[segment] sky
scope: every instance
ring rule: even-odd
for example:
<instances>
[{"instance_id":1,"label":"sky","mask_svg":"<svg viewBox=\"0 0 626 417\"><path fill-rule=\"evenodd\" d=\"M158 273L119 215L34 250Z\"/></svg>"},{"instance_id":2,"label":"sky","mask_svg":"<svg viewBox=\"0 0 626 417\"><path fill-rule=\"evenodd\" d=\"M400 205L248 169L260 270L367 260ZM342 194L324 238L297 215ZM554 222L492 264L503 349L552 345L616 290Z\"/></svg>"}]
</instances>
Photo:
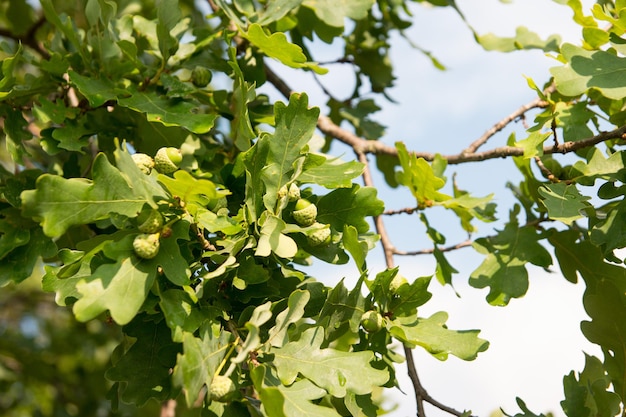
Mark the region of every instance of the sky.
<instances>
[{"instance_id":1,"label":"sky","mask_svg":"<svg viewBox=\"0 0 626 417\"><path fill-rule=\"evenodd\" d=\"M453 357L442 363L419 348L414 351L419 374L424 387L435 399L458 410L471 409L474 415L487 416L501 406L509 415L519 412L514 399L520 396L534 413L551 412L557 417L564 416L559 404L563 397L562 378L572 370L582 371L585 353L599 355L599 349L587 341L580 332L580 321L587 319L581 301L584 285L567 283L555 265L550 273L530 267L530 289L524 298L512 300L508 307L492 307L485 300L487 291L468 287L467 278L483 259L471 249L463 249L449 259L460 272L453 281L460 299L449 286L443 287L433 280L430 287L433 297L418 313L425 317L443 309L449 313L448 327L452 329L481 329L481 337L490 341L490 348L474 361L465 362ZM410 48L405 40L398 38L392 41L392 59L398 80L389 95L399 104L387 103L373 118L388 127L382 141L388 144L403 140L410 150L457 153L498 121L535 97L523 76L531 77L541 86L549 77L548 69L559 63L539 50L504 54L485 51L475 43L469 29L452 10L413 5L414 25L407 33L410 39L424 49L430 51L447 67L446 71L437 71L424 55ZM469 22L481 34L492 32L500 36L514 36L516 26L525 26L544 37L558 32L566 42L579 42L580 28L571 21L571 9L548 0L518 0L508 4L493 0L456 0ZM446 173L449 177L455 171L460 186L478 197L495 192L499 218L506 218L513 201L504 186L506 179L517 183L521 178L509 159L451 167ZM410 250L430 247L416 216L395 216L386 220L392 241L399 249ZM392 416L414 416L416 408L411 386L404 370L398 370L402 391L391 391L390 403L398 404ZM349 69L335 64L321 81L336 97L343 98L351 92ZM408 191L388 189L379 174L373 178L388 209L414 206ZM431 258L395 258L400 272L407 277L431 275L435 269ZM312 105L324 106L325 96L311 88L314 84L276 66L295 90L304 84ZM331 281L357 279L355 266L329 267L318 263L312 271L321 271ZM433 213L431 220L454 243L466 237L455 224L447 227L448 217ZM373 274L385 269L381 251L377 247L367 264ZM491 140L486 148L504 145L509 134L514 130L522 136L521 126L512 126ZM350 149L337 145L332 151L353 158ZM428 407L427 416L434 417L450 415ZM482 235L489 234L491 225L479 225ZM587 15L593 1L582 1Z\"/></svg>"}]
</instances>

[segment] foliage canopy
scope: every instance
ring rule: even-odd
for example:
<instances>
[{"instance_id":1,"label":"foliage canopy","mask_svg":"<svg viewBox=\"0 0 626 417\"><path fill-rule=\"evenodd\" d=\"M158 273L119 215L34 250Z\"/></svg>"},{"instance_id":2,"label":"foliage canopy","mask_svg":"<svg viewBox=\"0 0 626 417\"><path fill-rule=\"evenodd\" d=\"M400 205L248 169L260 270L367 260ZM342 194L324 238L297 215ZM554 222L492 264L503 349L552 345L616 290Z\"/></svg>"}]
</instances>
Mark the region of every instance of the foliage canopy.
<instances>
[{"instance_id":1,"label":"foliage canopy","mask_svg":"<svg viewBox=\"0 0 626 417\"><path fill-rule=\"evenodd\" d=\"M397 386L396 365L407 360L420 417L426 402L459 417L471 413L450 408L429 396L417 377L411 349L424 349L438 359L473 360L489 347L477 330L449 329L445 310L422 318L418 309L431 301L430 285L452 285L458 272L447 258L451 251L471 246L482 262L468 277L471 287L488 289L487 303L502 307L527 293L531 268L558 266L567 280L586 284L583 302L590 319L581 324L583 335L602 349L603 358L587 356L585 367L564 377L563 410L568 417L613 416L624 412L626 386L626 268L620 250L626 246L626 171L623 147L626 139L626 1L599 0L586 12L579 0L560 1L582 28L581 45L562 43L557 35L544 39L521 27L512 38L475 34L477 42L489 51L539 49L558 58L542 86L528 80L537 96L457 154L431 154L381 140L384 129L373 117L394 81L390 37L411 27L413 6L451 7L465 20L455 1L319 0L216 0L203 3L186 0L39 0L0 0L0 141L0 283L2 287L0 319L0 405L3 415L131 415L176 406L178 416L375 416L383 412L381 392ZM516 200L500 228L477 236L477 224L496 220L494 195L475 196L448 179L448 165L482 161L506 157L524 175L521 183L508 185ZM395 248L383 222L392 214L418 217L433 248L412 253L433 255L437 265L431 276L412 277L395 266L394 256L409 254ZM355 90L344 101L328 93L327 103L310 103L306 91L293 91L279 72L285 66L323 81L334 63L353 69ZM379 198L370 173L378 168L390 186L406 188L415 199L413 207L393 208ZM313 261L334 265L354 263L355 284L319 282L308 267ZM450 246L439 229L435 208L449 211L470 240ZM505 145L482 150L510 121L533 114L523 138L511 136ZM388 268L378 272L368 269L368 252L383 249ZM316 62L320 44L340 45L335 62ZM269 83L285 96L282 102L257 90ZM334 157L330 149L340 145L355 152L352 159ZM33 276L54 298L55 307L34 285ZM519 416L534 416L521 399ZM441 69L436 57L416 47Z\"/></svg>"}]
</instances>

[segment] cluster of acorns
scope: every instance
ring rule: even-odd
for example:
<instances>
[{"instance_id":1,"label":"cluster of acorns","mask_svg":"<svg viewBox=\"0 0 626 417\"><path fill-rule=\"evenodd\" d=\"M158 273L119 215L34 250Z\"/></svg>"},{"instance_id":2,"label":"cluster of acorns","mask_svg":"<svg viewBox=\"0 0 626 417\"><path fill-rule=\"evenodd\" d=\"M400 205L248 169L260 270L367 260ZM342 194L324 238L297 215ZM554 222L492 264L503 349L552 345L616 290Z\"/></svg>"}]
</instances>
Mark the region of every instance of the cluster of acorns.
<instances>
[{"instance_id":1,"label":"cluster of acorns","mask_svg":"<svg viewBox=\"0 0 626 417\"><path fill-rule=\"evenodd\" d=\"M164 221L163 215L157 210L153 209L149 209L141 212L136 220L138 229L141 233L136 236L133 242L133 248L136 255L143 259L152 259L158 254ZM182 155L179 149L172 147L163 147L158 150L153 160L149 155L142 153L136 153L131 156L137 166L144 174L149 175L153 169L162 174L170 174L178 169L182 161Z\"/></svg>"},{"instance_id":2,"label":"cluster of acorns","mask_svg":"<svg viewBox=\"0 0 626 417\"><path fill-rule=\"evenodd\" d=\"M309 201L300 197L300 190L296 184L292 183L289 187L285 186L279 191L278 196L280 198L287 196L290 201L296 201L294 209L291 213L292 216L298 225L305 227L316 225L317 226L323 226L316 221L317 215L317 206ZM331 240L331 229L327 226L319 229L307 236L308 243L312 246L319 246L329 244Z\"/></svg>"},{"instance_id":3,"label":"cluster of acorns","mask_svg":"<svg viewBox=\"0 0 626 417\"><path fill-rule=\"evenodd\" d=\"M386 319L382 316L380 312L375 309L366 311L362 316L360 323L363 329L368 333L373 333L377 332L386 326ZM397 274L389 284L389 291L392 296L396 296L400 287L409 284L406 278L398 274Z\"/></svg>"},{"instance_id":4,"label":"cluster of acorns","mask_svg":"<svg viewBox=\"0 0 626 417\"><path fill-rule=\"evenodd\" d=\"M153 158L146 154L142 153L136 153L131 156L137 166L144 174L149 175L153 169L162 174L169 174L178 170L182 160L182 154L179 149L172 147L162 147L157 152L154 158Z\"/></svg>"}]
</instances>

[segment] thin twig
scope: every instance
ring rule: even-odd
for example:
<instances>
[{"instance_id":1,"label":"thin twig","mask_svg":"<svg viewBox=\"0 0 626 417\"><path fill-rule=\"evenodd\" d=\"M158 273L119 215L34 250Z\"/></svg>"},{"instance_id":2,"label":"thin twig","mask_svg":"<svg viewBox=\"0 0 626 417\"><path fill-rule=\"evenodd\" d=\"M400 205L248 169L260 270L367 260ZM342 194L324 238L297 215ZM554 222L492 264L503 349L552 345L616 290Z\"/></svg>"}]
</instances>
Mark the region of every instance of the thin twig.
<instances>
[{"instance_id":1,"label":"thin twig","mask_svg":"<svg viewBox=\"0 0 626 417\"><path fill-rule=\"evenodd\" d=\"M382 216L374 216L374 222L376 230L380 237L387 267L390 269L394 267L394 261L393 256L396 250L391 241L387 232ZM365 168L362 175L365 186L374 186L374 184L369 165L366 155L362 153L357 153L357 156L360 162L364 164Z\"/></svg>"},{"instance_id":2,"label":"thin twig","mask_svg":"<svg viewBox=\"0 0 626 417\"><path fill-rule=\"evenodd\" d=\"M439 409L455 416L460 417L464 415L464 413L443 404L431 397L422 385L416 370L417 370L413 356L412 351L408 346L404 346L404 350L407 361L407 365L409 376L413 384L416 398L421 399L418 402L418 417L425 417L425 412L422 403L427 402Z\"/></svg>"},{"instance_id":3,"label":"thin twig","mask_svg":"<svg viewBox=\"0 0 626 417\"><path fill-rule=\"evenodd\" d=\"M416 207L407 208L409 207L405 208L392 210L387 210L383 212L383 215L389 215L408 214L412 214L420 209Z\"/></svg>"},{"instance_id":4,"label":"thin twig","mask_svg":"<svg viewBox=\"0 0 626 417\"><path fill-rule=\"evenodd\" d=\"M548 102L539 98L538 98L522 106L506 117L495 124L480 137L469 145L462 153L471 154L475 153L477 149L487 142L492 137L511 123L521 118L530 110L536 108L542 108L547 106Z\"/></svg>"},{"instance_id":5,"label":"thin twig","mask_svg":"<svg viewBox=\"0 0 626 417\"><path fill-rule=\"evenodd\" d=\"M161 404L161 408L160 417L175 417L176 415L176 408L177 404L176 400L172 399L170 399L165 401Z\"/></svg>"},{"instance_id":6,"label":"thin twig","mask_svg":"<svg viewBox=\"0 0 626 417\"><path fill-rule=\"evenodd\" d=\"M436 251L435 247L430 249L426 249L415 251L401 251L394 248L394 255L405 256L412 256L432 254ZM436 248L441 252L448 252L452 251L471 246L473 242L470 238L468 240L461 242L457 244L441 248Z\"/></svg>"},{"instance_id":7,"label":"thin twig","mask_svg":"<svg viewBox=\"0 0 626 417\"><path fill-rule=\"evenodd\" d=\"M417 417L425 417L424 402L424 394L427 394L420 382L413 356L411 348L403 346L405 355L407 362L408 375L412 382L414 389L414 394L417 401Z\"/></svg>"}]
</instances>

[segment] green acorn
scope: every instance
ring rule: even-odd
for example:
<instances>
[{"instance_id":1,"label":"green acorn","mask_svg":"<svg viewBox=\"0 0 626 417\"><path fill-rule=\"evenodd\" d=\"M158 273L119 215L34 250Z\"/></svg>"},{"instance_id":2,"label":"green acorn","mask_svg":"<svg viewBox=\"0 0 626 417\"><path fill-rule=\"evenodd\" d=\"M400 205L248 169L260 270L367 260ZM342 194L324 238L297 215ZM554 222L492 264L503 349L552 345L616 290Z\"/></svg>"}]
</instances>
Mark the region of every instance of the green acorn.
<instances>
[{"instance_id":1,"label":"green acorn","mask_svg":"<svg viewBox=\"0 0 626 417\"><path fill-rule=\"evenodd\" d=\"M139 257L143 259L151 259L155 257L158 253L160 245L159 238L160 237L159 233L147 234L149 233L144 233L136 236L133 242L133 247L135 254Z\"/></svg>"},{"instance_id":2,"label":"green acorn","mask_svg":"<svg viewBox=\"0 0 626 417\"><path fill-rule=\"evenodd\" d=\"M292 213L292 216L297 223L302 226L309 226L315 223L317 215L317 207L306 199L300 199L296 202L295 209Z\"/></svg>"},{"instance_id":3,"label":"green acorn","mask_svg":"<svg viewBox=\"0 0 626 417\"><path fill-rule=\"evenodd\" d=\"M144 174L149 175L151 171L155 164L153 158L146 154L142 153L136 153L131 156L133 160L137 166Z\"/></svg>"},{"instance_id":4,"label":"green acorn","mask_svg":"<svg viewBox=\"0 0 626 417\"><path fill-rule=\"evenodd\" d=\"M209 395L211 400L221 402L227 402L229 395L234 392L236 388L234 383L230 378L223 375L214 376L209 389Z\"/></svg>"},{"instance_id":5,"label":"green acorn","mask_svg":"<svg viewBox=\"0 0 626 417\"><path fill-rule=\"evenodd\" d=\"M409 283L408 282L402 275L397 274L392 280L390 283L389 288L392 294L393 294L397 293L398 289L402 286Z\"/></svg>"},{"instance_id":6,"label":"green acorn","mask_svg":"<svg viewBox=\"0 0 626 417\"><path fill-rule=\"evenodd\" d=\"M154 168L160 173L164 174L168 174L177 171L182 160L182 155L179 149L172 147L161 147L157 152L154 159L155 164Z\"/></svg>"},{"instance_id":7,"label":"green acorn","mask_svg":"<svg viewBox=\"0 0 626 417\"><path fill-rule=\"evenodd\" d=\"M373 333L378 331L382 329L384 322L382 315L378 312L374 310L369 310L363 314L360 323L364 330L369 333Z\"/></svg>"},{"instance_id":8,"label":"green acorn","mask_svg":"<svg viewBox=\"0 0 626 417\"><path fill-rule=\"evenodd\" d=\"M331 232L329 227L324 227L324 228L317 230L311 234L307 235L307 239L308 243L312 246L320 246L329 244L331 240Z\"/></svg>"},{"instance_id":9,"label":"green acorn","mask_svg":"<svg viewBox=\"0 0 626 417\"><path fill-rule=\"evenodd\" d=\"M201 88L207 86L210 82L212 78L212 74L209 70L204 67L196 66L192 71L191 76L191 80L194 85Z\"/></svg>"},{"instance_id":10,"label":"green acorn","mask_svg":"<svg viewBox=\"0 0 626 417\"><path fill-rule=\"evenodd\" d=\"M162 229L164 218L158 210L150 209L141 212L137 219L138 228L140 232L149 234L158 232Z\"/></svg>"}]
</instances>

